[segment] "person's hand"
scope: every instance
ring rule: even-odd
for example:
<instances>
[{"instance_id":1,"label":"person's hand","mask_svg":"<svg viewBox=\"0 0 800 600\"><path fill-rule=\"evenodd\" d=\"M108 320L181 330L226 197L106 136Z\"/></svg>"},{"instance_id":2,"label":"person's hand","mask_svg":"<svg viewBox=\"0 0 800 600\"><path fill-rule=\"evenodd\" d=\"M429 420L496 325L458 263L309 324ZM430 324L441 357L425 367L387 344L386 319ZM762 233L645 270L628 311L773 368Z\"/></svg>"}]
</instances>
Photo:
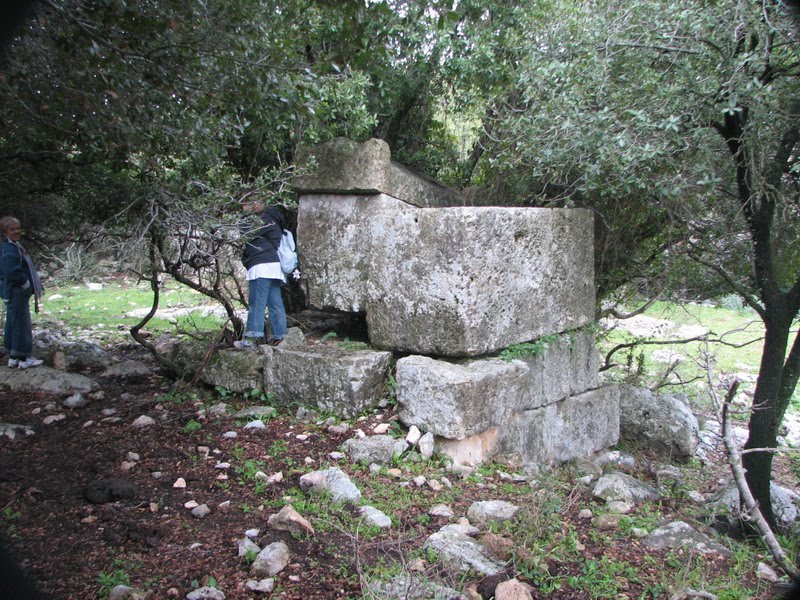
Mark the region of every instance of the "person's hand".
<instances>
[{"instance_id":1,"label":"person's hand","mask_svg":"<svg viewBox=\"0 0 800 600\"><path fill-rule=\"evenodd\" d=\"M296 281L297 281L300 279L301 275L299 269L295 269L291 274L293 279Z\"/></svg>"}]
</instances>

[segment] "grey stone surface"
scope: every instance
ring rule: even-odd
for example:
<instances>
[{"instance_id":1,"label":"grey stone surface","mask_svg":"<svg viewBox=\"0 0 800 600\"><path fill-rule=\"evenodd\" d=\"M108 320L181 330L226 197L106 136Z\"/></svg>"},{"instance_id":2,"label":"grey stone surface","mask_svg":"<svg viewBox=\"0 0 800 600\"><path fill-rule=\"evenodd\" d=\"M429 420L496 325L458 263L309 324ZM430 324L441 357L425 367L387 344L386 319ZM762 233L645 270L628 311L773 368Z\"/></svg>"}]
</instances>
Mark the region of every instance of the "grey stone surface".
<instances>
[{"instance_id":1,"label":"grey stone surface","mask_svg":"<svg viewBox=\"0 0 800 600\"><path fill-rule=\"evenodd\" d=\"M513 344L578 327L594 319L592 214L582 209L470 208L415 209L386 196L366 198L305 195L300 198L298 230L308 301L311 306L366 313L370 340L379 347L422 354L448 356L472 356L490 353Z\"/></svg>"},{"instance_id":2,"label":"grey stone surface","mask_svg":"<svg viewBox=\"0 0 800 600\"><path fill-rule=\"evenodd\" d=\"M21 390L35 390L52 393L65 394L78 392L83 393L88 393L98 388L97 381L76 373L68 373L42 365L34 368L24 369L9 368L0 366L0 389L7 389L12 391Z\"/></svg>"},{"instance_id":3,"label":"grey stone surface","mask_svg":"<svg viewBox=\"0 0 800 600\"><path fill-rule=\"evenodd\" d=\"M126 377L147 376L153 373L153 369L143 362L136 360L128 360L113 364L106 368L101 377Z\"/></svg>"},{"instance_id":4,"label":"grey stone surface","mask_svg":"<svg viewBox=\"0 0 800 600\"><path fill-rule=\"evenodd\" d=\"M617 502L636 504L641 502L658 500L660 496L656 489L627 474L616 472L600 477L591 490L593 495L604 500L608 503Z\"/></svg>"},{"instance_id":5,"label":"grey stone surface","mask_svg":"<svg viewBox=\"0 0 800 600\"><path fill-rule=\"evenodd\" d=\"M659 550L689 546L694 551L702 553L717 553L727 556L731 554L728 548L704 534L693 529L688 523L681 521L675 521L653 531L650 535L642 540L645 546L652 549Z\"/></svg>"},{"instance_id":6,"label":"grey stone surface","mask_svg":"<svg viewBox=\"0 0 800 600\"><path fill-rule=\"evenodd\" d=\"M265 348L264 391L273 394L278 403L302 402L324 412L329 412L345 418L352 418L365 409L376 405L383 394L391 356L389 352L365 350L347 350L332 344L325 344L301 349Z\"/></svg>"},{"instance_id":7,"label":"grey stone surface","mask_svg":"<svg viewBox=\"0 0 800 600\"><path fill-rule=\"evenodd\" d=\"M520 507L507 501L497 500L489 500L487 501L477 501L472 503L468 509L467 516L470 522L477 526L484 526L490 523L502 523L513 519Z\"/></svg>"},{"instance_id":8,"label":"grey stone surface","mask_svg":"<svg viewBox=\"0 0 800 600\"><path fill-rule=\"evenodd\" d=\"M461 571L466 571L471 569L480 574L486 576L497 574L504 570L504 564L492 557L479 542L454 528L445 526L444 528L428 537L423 546L424 550L429 548L437 552L442 561Z\"/></svg>"},{"instance_id":9,"label":"grey stone surface","mask_svg":"<svg viewBox=\"0 0 800 600\"><path fill-rule=\"evenodd\" d=\"M535 355L521 357L517 359L526 364L530 371L528 390L521 405L514 408L518 410L529 410L547 405L571 395L579 394L600 385L599 370L599 355L596 349L594 335L590 329L586 328L555 336L548 336L542 340L543 350Z\"/></svg>"},{"instance_id":10,"label":"grey stone surface","mask_svg":"<svg viewBox=\"0 0 800 600\"><path fill-rule=\"evenodd\" d=\"M396 396L400 410L399 415L402 422L409 426L413 425L439 436L451 439L462 439L481 432L505 420L507 413L522 403L522 397L525 392L528 378L528 368L519 361L505 362L498 359L478 360L457 364L422 356L413 355L398 360L396 364Z\"/></svg>"},{"instance_id":11,"label":"grey stone surface","mask_svg":"<svg viewBox=\"0 0 800 600\"><path fill-rule=\"evenodd\" d=\"M400 455L406 450L407 446L405 440L393 438L387 435L374 435L361 438L350 438L344 442L342 448L352 461L367 464L375 463L381 465L386 465L390 464L393 458Z\"/></svg>"},{"instance_id":12,"label":"grey stone surface","mask_svg":"<svg viewBox=\"0 0 800 600\"><path fill-rule=\"evenodd\" d=\"M389 146L385 141L373 138L361 144L340 137L314 147L299 147L296 157L299 172L291 183L298 194L316 193L361 194L385 193L413 205L422 207L441 206L453 206L463 204L463 200L456 191L392 161Z\"/></svg>"},{"instance_id":13,"label":"grey stone surface","mask_svg":"<svg viewBox=\"0 0 800 600\"><path fill-rule=\"evenodd\" d=\"M787 527L795 524L800 516L797 505L800 500L800 495L789 489L778 485L773 482L770 486L770 497L772 504L774 516L781 527ZM736 517L741 514L739 495L738 489L731 479L715 493L709 500L707 506L711 510Z\"/></svg>"},{"instance_id":14,"label":"grey stone surface","mask_svg":"<svg viewBox=\"0 0 800 600\"><path fill-rule=\"evenodd\" d=\"M329 468L329 469L308 473L300 477L299 484L302 490L317 493L325 491L331 494L333 501L352 502L358 502L361 498L361 493L345 472L337 468Z\"/></svg>"},{"instance_id":15,"label":"grey stone surface","mask_svg":"<svg viewBox=\"0 0 800 600\"><path fill-rule=\"evenodd\" d=\"M260 352L256 351L233 349L223 349L216 352L203 370L201 378L207 384L220 387L235 392L243 392L251 390L260 390L263 386L264 357Z\"/></svg>"},{"instance_id":16,"label":"grey stone surface","mask_svg":"<svg viewBox=\"0 0 800 600\"><path fill-rule=\"evenodd\" d=\"M379 598L383 600L451 600L465 598L454 589L437 584L422 577L416 577L409 574L395 576L388 580L367 581L366 585L370 593L366 598Z\"/></svg>"},{"instance_id":17,"label":"grey stone surface","mask_svg":"<svg viewBox=\"0 0 800 600\"><path fill-rule=\"evenodd\" d=\"M694 456L699 442L699 427L697 419L688 407L686 395L680 394L657 394L647 389L626 385L620 387L620 435L655 451L666 454L679 460L687 460Z\"/></svg>"},{"instance_id":18,"label":"grey stone surface","mask_svg":"<svg viewBox=\"0 0 800 600\"><path fill-rule=\"evenodd\" d=\"M290 557L289 548L284 542L278 541L270 544L260 551L250 569L251 574L256 577L271 577L282 571L289 563Z\"/></svg>"},{"instance_id":19,"label":"grey stone surface","mask_svg":"<svg viewBox=\"0 0 800 600\"><path fill-rule=\"evenodd\" d=\"M503 428L500 452L510 456L518 456L522 463L528 465L558 463L589 455L617 443L619 434L618 386L608 385L576 395L568 397L556 403L540 408L516 413Z\"/></svg>"}]
</instances>

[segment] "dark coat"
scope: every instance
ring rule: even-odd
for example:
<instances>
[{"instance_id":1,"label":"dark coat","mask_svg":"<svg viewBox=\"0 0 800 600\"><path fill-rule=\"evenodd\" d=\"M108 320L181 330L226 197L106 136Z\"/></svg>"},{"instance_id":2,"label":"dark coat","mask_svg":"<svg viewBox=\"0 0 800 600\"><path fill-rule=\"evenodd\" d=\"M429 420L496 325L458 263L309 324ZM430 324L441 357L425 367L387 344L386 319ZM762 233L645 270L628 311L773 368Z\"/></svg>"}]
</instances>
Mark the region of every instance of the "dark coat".
<instances>
[{"instance_id":1,"label":"dark coat","mask_svg":"<svg viewBox=\"0 0 800 600\"><path fill-rule=\"evenodd\" d=\"M247 232L247 239L242 256L242 261L247 270L258 264L279 262L277 251L280 244L285 223L284 217L277 207L270 207L258 215L262 224Z\"/></svg>"},{"instance_id":2,"label":"dark coat","mask_svg":"<svg viewBox=\"0 0 800 600\"><path fill-rule=\"evenodd\" d=\"M22 257L19 249L17 245L7 239L3 238L3 242L0 246L0 297L4 300L10 300L12 289L22 287L29 282L33 290L33 281L26 262Z\"/></svg>"}]
</instances>

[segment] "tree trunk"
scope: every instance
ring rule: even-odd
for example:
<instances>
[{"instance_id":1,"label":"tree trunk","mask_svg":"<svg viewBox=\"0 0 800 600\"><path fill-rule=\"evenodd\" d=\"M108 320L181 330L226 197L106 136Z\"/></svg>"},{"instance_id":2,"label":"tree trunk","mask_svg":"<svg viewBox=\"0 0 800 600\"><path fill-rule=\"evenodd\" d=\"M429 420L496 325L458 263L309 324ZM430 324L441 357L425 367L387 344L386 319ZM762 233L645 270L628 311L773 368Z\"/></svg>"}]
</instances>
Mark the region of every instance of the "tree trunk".
<instances>
[{"instance_id":1,"label":"tree trunk","mask_svg":"<svg viewBox=\"0 0 800 600\"><path fill-rule=\"evenodd\" d=\"M765 323L766 329L760 368L753 400L753 407L749 424L749 435L744 450L756 448L775 448L777 441L777 435L793 389L783 385L784 365L790 330L791 316L773 314L781 311L773 307L770 311L770 320ZM770 487L773 456L773 451L745 452L742 463L746 471L747 483L765 518L774 531L776 522L771 503Z\"/></svg>"}]
</instances>

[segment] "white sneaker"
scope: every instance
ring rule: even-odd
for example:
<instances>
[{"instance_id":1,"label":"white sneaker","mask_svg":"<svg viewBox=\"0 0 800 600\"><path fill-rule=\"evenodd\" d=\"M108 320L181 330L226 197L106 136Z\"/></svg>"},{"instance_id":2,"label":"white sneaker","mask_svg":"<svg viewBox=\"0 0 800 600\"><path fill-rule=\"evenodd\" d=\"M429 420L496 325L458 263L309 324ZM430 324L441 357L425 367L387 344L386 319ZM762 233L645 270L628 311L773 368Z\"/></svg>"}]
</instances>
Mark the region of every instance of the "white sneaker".
<instances>
[{"instance_id":1,"label":"white sneaker","mask_svg":"<svg viewBox=\"0 0 800 600\"><path fill-rule=\"evenodd\" d=\"M10 368L14 368L18 367L19 363L19 359L13 358L9 358L8 363L8 367Z\"/></svg>"},{"instance_id":2,"label":"white sneaker","mask_svg":"<svg viewBox=\"0 0 800 600\"><path fill-rule=\"evenodd\" d=\"M43 360L31 356L26 359L18 362L18 368L23 369L39 366L39 365L43 364Z\"/></svg>"},{"instance_id":3,"label":"white sneaker","mask_svg":"<svg viewBox=\"0 0 800 600\"><path fill-rule=\"evenodd\" d=\"M254 342L248 339L242 339L244 340L236 341L232 344L236 348L251 348L255 346Z\"/></svg>"}]
</instances>

